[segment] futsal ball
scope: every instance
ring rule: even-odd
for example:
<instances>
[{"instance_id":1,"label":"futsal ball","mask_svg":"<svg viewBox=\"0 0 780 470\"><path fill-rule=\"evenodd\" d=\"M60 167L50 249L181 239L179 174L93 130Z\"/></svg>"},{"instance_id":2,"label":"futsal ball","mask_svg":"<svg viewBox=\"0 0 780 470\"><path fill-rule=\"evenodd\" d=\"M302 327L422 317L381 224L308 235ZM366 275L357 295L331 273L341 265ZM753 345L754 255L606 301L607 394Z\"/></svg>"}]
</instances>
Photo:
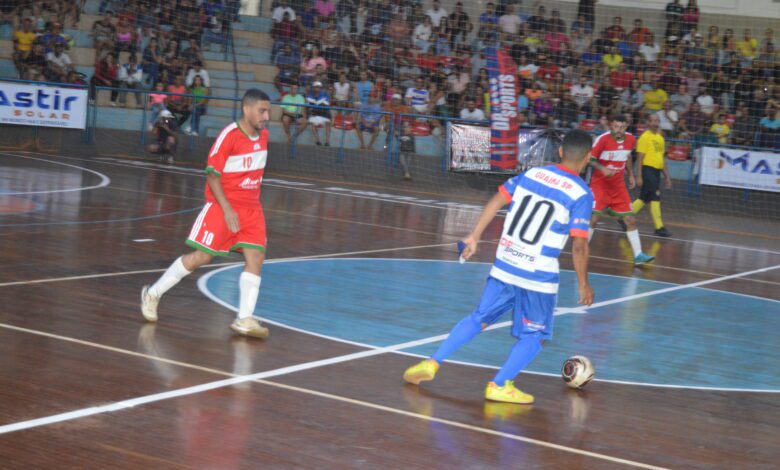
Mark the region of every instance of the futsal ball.
<instances>
[{"instance_id":1,"label":"futsal ball","mask_svg":"<svg viewBox=\"0 0 780 470\"><path fill-rule=\"evenodd\" d=\"M572 388L577 389L581 388L588 384L593 378L595 374L595 369L587 357L578 355L568 358L563 364L561 374L562 378L566 385Z\"/></svg>"}]
</instances>

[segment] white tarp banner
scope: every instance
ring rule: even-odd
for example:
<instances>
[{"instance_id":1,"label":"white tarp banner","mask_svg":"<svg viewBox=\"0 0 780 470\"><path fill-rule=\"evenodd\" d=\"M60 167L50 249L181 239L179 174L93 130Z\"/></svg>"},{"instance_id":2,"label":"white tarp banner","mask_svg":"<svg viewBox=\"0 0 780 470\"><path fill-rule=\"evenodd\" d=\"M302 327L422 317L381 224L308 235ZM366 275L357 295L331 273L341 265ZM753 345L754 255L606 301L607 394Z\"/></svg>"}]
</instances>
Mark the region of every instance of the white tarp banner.
<instances>
[{"instance_id":1,"label":"white tarp banner","mask_svg":"<svg viewBox=\"0 0 780 470\"><path fill-rule=\"evenodd\" d=\"M780 153L711 147L704 147L701 151L700 184L764 191L780 192Z\"/></svg>"},{"instance_id":2,"label":"white tarp banner","mask_svg":"<svg viewBox=\"0 0 780 470\"><path fill-rule=\"evenodd\" d=\"M86 123L88 96L86 89L69 88L5 82L0 82L0 124L11 124L18 125L85 129Z\"/></svg>"}]
</instances>

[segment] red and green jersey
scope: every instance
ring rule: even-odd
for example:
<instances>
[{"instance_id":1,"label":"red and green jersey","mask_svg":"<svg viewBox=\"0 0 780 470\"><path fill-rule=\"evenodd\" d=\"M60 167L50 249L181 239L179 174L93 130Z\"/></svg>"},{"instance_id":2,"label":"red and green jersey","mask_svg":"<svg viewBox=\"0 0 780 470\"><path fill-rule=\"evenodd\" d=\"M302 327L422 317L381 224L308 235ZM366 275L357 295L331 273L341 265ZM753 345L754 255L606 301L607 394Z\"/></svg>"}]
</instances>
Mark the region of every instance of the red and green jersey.
<instances>
[{"instance_id":1,"label":"red and green jersey","mask_svg":"<svg viewBox=\"0 0 780 470\"><path fill-rule=\"evenodd\" d=\"M260 206L260 189L267 158L268 131L264 128L256 138L250 138L240 127L237 123L232 123L223 129L210 150L206 171L219 176L226 198L233 208L255 208ZM206 202L217 202L207 183L205 192Z\"/></svg>"},{"instance_id":2,"label":"red and green jersey","mask_svg":"<svg viewBox=\"0 0 780 470\"><path fill-rule=\"evenodd\" d=\"M596 137L591 153L593 158L597 160L600 164L615 171L615 175L608 179L601 171L595 170L592 177L592 181L595 180L607 179L616 183L624 184L623 174L627 163L630 164L631 154L636 146L636 139L632 134L626 133L623 140L619 142L613 137L612 133L608 132Z\"/></svg>"}]
</instances>

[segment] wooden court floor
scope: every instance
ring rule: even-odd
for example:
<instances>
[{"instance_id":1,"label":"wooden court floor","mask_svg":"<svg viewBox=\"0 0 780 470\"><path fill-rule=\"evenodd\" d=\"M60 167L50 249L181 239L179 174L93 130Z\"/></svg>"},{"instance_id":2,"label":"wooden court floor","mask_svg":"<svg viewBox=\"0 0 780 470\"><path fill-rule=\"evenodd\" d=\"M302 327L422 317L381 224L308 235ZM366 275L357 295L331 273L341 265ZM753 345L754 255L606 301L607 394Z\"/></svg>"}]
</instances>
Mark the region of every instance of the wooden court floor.
<instances>
[{"instance_id":1,"label":"wooden court floor","mask_svg":"<svg viewBox=\"0 0 780 470\"><path fill-rule=\"evenodd\" d=\"M656 322L654 342L663 342L663 353L640 358L650 374L669 375L671 387L617 380L596 381L580 392L568 390L554 374L521 374L517 383L537 397L537 403L526 407L484 402L481 392L494 370L461 363L445 364L435 382L418 387L403 384L401 372L448 330L434 320L446 313L460 317L469 313L478 299L437 306L436 295L458 299L466 284L454 278L428 297L420 278L405 279L403 267L391 273L357 263L338 270L346 275L330 278L305 260L428 260L436 269L453 259L453 243L466 233L478 213L449 206L367 197L269 173L262 194L269 232L268 259L257 313L275 310L289 327L272 324L268 341L234 337L228 328L234 312L205 295L200 277L241 258L222 259L183 280L162 299L159 324L144 324L138 309L140 286L152 282L186 248L183 242L202 203L203 175L188 168L100 158L73 158L27 153L3 153L0 186L0 371L0 468L159 469L305 469L671 468L771 469L780 463L780 387L772 388L778 374L768 360L777 356L780 312L780 247L777 240L676 229L674 239L643 238L658 258L651 268L634 269L624 255L620 234L607 222L593 240L591 270L606 287L612 277L622 283L596 292L598 302L619 298L613 308L628 315L590 339L601 347L644 348L640 341L627 345L621 331L633 333ZM673 362L696 348L701 337L711 342L695 357L735 358L734 381L742 387L687 386L685 380L698 374L695 362ZM354 332L336 310L312 332L316 305L341 302L356 315ZM351 288L400 289L398 308L366 291L360 304ZM490 227L477 261L491 262L501 221ZM732 318L711 318L721 297L731 302L737 293ZM597 313L577 316L575 325L599 324ZM555 335L573 337L562 316ZM755 301L767 307L744 312L739 307ZM613 363L594 364L608 378ZM371 269L387 285L371 286ZM572 269L570 255L564 254L561 269ZM752 391L752 379L769 384ZM509 342L507 331L493 333ZM412 317L403 305L419 309ZM656 311L672 315L654 318Z\"/></svg>"}]
</instances>

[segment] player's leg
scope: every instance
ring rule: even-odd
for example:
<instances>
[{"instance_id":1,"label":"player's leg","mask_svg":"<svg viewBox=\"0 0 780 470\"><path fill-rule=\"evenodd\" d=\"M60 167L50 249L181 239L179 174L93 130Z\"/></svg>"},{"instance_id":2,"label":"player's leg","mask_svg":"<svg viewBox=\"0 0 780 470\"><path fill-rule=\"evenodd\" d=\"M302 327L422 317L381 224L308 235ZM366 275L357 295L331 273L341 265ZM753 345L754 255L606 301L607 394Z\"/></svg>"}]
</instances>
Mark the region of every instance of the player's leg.
<instances>
[{"instance_id":1,"label":"player's leg","mask_svg":"<svg viewBox=\"0 0 780 470\"><path fill-rule=\"evenodd\" d=\"M259 322L253 315L258 300L261 281L261 271L265 256L266 235L264 218L262 210L239 210L239 221L242 228L237 237L235 248L241 248L245 259L245 267L239 278L239 311L236 319L231 325L231 329L243 335L261 338L266 338L269 334L269 330L263 326Z\"/></svg>"},{"instance_id":2,"label":"player's leg","mask_svg":"<svg viewBox=\"0 0 780 470\"><path fill-rule=\"evenodd\" d=\"M626 235L632 250L635 265L641 265L653 260L654 258L643 253L641 243L639 232L636 226L636 220L633 215L631 202L627 187L623 183L614 188L611 197L610 205L616 215L623 218L626 225Z\"/></svg>"},{"instance_id":3,"label":"player's leg","mask_svg":"<svg viewBox=\"0 0 780 470\"><path fill-rule=\"evenodd\" d=\"M652 173L652 179L654 187L652 192L648 195L651 215L655 228L655 234L664 237L668 237L672 235L664 226L661 214L660 195L661 175L661 171L653 168L649 168L648 174Z\"/></svg>"},{"instance_id":4,"label":"player's leg","mask_svg":"<svg viewBox=\"0 0 780 470\"><path fill-rule=\"evenodd\" d=\"M556 295L532 291L515 287L517 297L513 314L513 329L512 333L518 340L510 352L509 356L494 378L487 386L485 392L485 397L490 400L523 404L529 404L534 402L534 397L517 389L514 385L514 378L532 362L541 350L543 341L551 338L554 318L554 310L556 303Z\"/></svg>"},{"instance_id":5,"label":"player's leg","mask_svg":"<svg viewBox=\"0 0 780 470\"><path fill-rule=\"evenodd\" d=\"M157 321L157 308L161 297L169 290L197 268L208 263L212 260L212 256L206 253L196 250L188 254L181 256L174 261L157 281L150 286L144 286L141 295L142 300L141 305L142 314L146 320L152 322Z\"/></svg>"},{"instance_id":6,"label":"player's leg","mask_svg":"<svg viewBox=\"0 0 780 470\"><path fill-rule=\"evenodd\" d=\"M592 240L596 225L601 216L602 212L607 208L607 195L604 185L594 180L590 186L594 196L594 204L588 235L588 241Z\"/></svg>"},{"instance_id":7,"label":"player's leg","mask_svg":"<svg viewBox=\"0 0 780 470\"><path fill-rule=\"evenodd\" d=\"M404 374L404 380L413 384L418 384L422 381L432 380L438 370L440 364L461 347L469 342L485 328L496 321L513 306L515 301L514 287L489 276L478 306L473 313L462 319L451 331L448 337L431 357L407 369Z\"/></svg>"},{"instance_id":8,"label":"player's leg","mask_svg":"<svg viewBox=\"0 0 780 470\"><path fill-rule=\"evenodd\" d=\"M639 192L639 197L633 202L632 207L634 214L638 214L642 210L646 204L650 202L650 196L651 192L649 187L650 181L645 180L645 176L649 175L644 170L649 167L643 165L641 169L643 182L642 186Z\"/></svg>"},{"instance_id":9,"label":"player's leg","mask_svg":"<svg viewBox=\"0 0 780 470\"><path fill-rule=\"evenodd\" d=\"M222 211L216 203L209 202L205 204L194 223L186 243L196 250L176 259L160 278L152 286L143 286L141 308L144 318L149 321L157 321L157 307L160 299L166 292L197 268L210 262L215 255L227 254L226 250L220 254L220 245L223 241L228 231ZM210 227L207 231L205 227Z\"/></svg>"}]
</instances>

